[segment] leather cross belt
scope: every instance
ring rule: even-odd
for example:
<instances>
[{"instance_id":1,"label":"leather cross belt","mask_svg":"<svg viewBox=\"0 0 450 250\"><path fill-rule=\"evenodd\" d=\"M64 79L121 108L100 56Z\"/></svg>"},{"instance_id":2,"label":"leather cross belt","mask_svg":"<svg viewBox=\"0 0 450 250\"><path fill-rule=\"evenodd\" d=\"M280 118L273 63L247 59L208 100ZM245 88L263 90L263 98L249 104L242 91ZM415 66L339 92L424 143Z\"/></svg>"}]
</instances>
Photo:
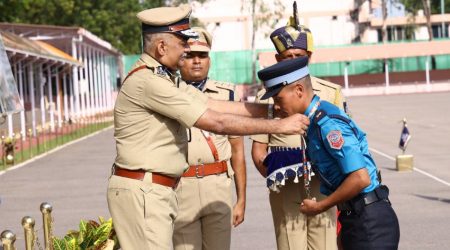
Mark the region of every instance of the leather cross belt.
<instances>
[{"instance_id":1,"label":"leather cross belt","mask_svg":"<svg viewBox=\"0 0 450 250\"><path fill-rule=\"evenodd\" d=\"M139 169L140 170L131 170L118 167L117 166L113 166L113 174L119 176L128 178L142 181L147 171ZM152 183L154 183L175 189L178 183L180 178L172 177L158 173L152 172Z\"/></svg>"},{"instance_id":2,"label":"leather cross belt","mask_svg":"<svg viewBox=\"0 0 450 250\"><path fill-rule=\"evenodd\" d=\"M211 164L195 165L191 165L187 171L181 176L183 177L194 177L201 178L205 176L224 173L227 172L227 162L225 161L219 161L221 162L209 163Z\"/></svg>"}]
</instances>

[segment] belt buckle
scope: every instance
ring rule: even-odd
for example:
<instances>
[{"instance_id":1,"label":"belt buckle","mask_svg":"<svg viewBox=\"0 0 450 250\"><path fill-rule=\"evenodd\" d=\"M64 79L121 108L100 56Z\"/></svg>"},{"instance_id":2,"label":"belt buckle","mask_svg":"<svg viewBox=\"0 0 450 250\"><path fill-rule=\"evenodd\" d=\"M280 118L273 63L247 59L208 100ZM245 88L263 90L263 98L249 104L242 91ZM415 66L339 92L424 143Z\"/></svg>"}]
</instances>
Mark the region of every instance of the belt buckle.
<instances>
[{"instance_id":1,"label":"belt buckle","mask_svg":"<svg viewBox=\"0 0 450 250\"><path fill-rule=\"evenodd\" d=\"M195 168L195 176L198 178L203 178L205 173L204 166L203 164L199 165L196 165ZM201 175L199 170L199 169L201 169Z\"/></svg>"}]
</instances>

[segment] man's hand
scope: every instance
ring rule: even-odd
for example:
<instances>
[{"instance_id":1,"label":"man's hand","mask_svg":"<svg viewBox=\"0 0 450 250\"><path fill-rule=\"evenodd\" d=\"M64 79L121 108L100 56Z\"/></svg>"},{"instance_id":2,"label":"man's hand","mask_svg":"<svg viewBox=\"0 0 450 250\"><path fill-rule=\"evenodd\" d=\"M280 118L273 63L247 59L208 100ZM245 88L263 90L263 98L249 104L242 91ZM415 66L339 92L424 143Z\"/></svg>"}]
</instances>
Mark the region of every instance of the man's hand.
<instances>
[{"instance_id":1,"label":"man's hand","mask_svg":"<svg viewBox=\"0 0 450 250\"><path fill-rule=\"evenodd\" d=\"M321 205L319 201L318 203L315 198L311 198L313 199L304 199L302 203L300 205L300 211L305 214L309 216L313 216L322 213L324 210Z\"/></svg>"},{"instance_id":2,"label":"man's hand","mask_svg":"<svg viewBox=\"0 0 450 250\"><path fill-rule=\"evenodd\" d=\"M290 135L299 134L305 134L309 124L309 120L305 115L301 114L295 114L280 120L280 134L286 134Z\"/></svg>"},{"instance_id":3,"label":"man's hand","mask_svg":"<svg viewBox=\"0 0 450 250\"><path fill-rule=\"evenodd\" d=\"M234 205L233 212L233 226L236 227L241 224L244 220L245 210L245 202L238 202Z\"/></svg>"}]
</instances>

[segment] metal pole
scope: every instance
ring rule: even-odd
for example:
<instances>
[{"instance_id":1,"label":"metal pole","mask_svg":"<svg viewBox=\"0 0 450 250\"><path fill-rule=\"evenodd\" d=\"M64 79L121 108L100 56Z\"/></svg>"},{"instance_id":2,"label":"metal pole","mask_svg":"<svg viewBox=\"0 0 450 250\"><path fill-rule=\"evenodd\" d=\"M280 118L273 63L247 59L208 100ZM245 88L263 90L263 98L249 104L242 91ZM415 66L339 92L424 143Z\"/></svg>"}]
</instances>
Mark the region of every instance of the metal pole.
<instances>
[{"instance_id":1,"label":"metal pole","mask_svg":"<svg viewBox=\"0 0 450 250\"><path fill-rule=\"evenodd\" d=\"M1 239L2 245L4 250L14 250L16 249L14 245L15 241L16 241L16 237L14 233L13 232L9 230L6 230L1 233Z\"/></svg>"},{"instance_id":2,"label":"metal pole","mask_svg":"<svg viewBox=\"0 0 450 250\"><path fill-rule=\"evenodd\" d=\"M48 203L45 202L40 205L40 210L42 214L43 221L44 235L45 249L51 249L52 228L52 218L51 214L52 210L52 206Z\"/></svg>"},{"instance_id":3,"label":"metal pole","mask_svg":"<svg viewBox=\"0 0 450 250\"><path fill-rule=\"evenodd\" d=\"M34 250L35 234L34 230L35 220L29 216L25 216L22 220L22 225L24 229L25 240L25 244L26 250Z\"/></svg>"}]
</instances>

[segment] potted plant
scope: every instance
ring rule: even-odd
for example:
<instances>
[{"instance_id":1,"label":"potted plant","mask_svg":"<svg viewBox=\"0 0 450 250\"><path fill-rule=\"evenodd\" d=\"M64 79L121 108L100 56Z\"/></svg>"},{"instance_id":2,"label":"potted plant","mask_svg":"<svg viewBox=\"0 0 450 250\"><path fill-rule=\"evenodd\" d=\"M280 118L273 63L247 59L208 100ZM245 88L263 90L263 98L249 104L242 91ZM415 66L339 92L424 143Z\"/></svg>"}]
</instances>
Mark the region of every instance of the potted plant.
<instances>
[{"instance_id":1,"label":"potted plant","mask_svg":"<svg viewBox=\"0 0 450 250\"><path fill-rule=\"evenodd\" d=\"M92 220L86 221L82 220L79 225L79 231L71 230L62 238L53 237L52 241L54 250L115 250L120 248L118 240L113 227L113 223L111 218L106 221L103 217L99 217L99 222Z\"/></svg>"}]
</instances>

